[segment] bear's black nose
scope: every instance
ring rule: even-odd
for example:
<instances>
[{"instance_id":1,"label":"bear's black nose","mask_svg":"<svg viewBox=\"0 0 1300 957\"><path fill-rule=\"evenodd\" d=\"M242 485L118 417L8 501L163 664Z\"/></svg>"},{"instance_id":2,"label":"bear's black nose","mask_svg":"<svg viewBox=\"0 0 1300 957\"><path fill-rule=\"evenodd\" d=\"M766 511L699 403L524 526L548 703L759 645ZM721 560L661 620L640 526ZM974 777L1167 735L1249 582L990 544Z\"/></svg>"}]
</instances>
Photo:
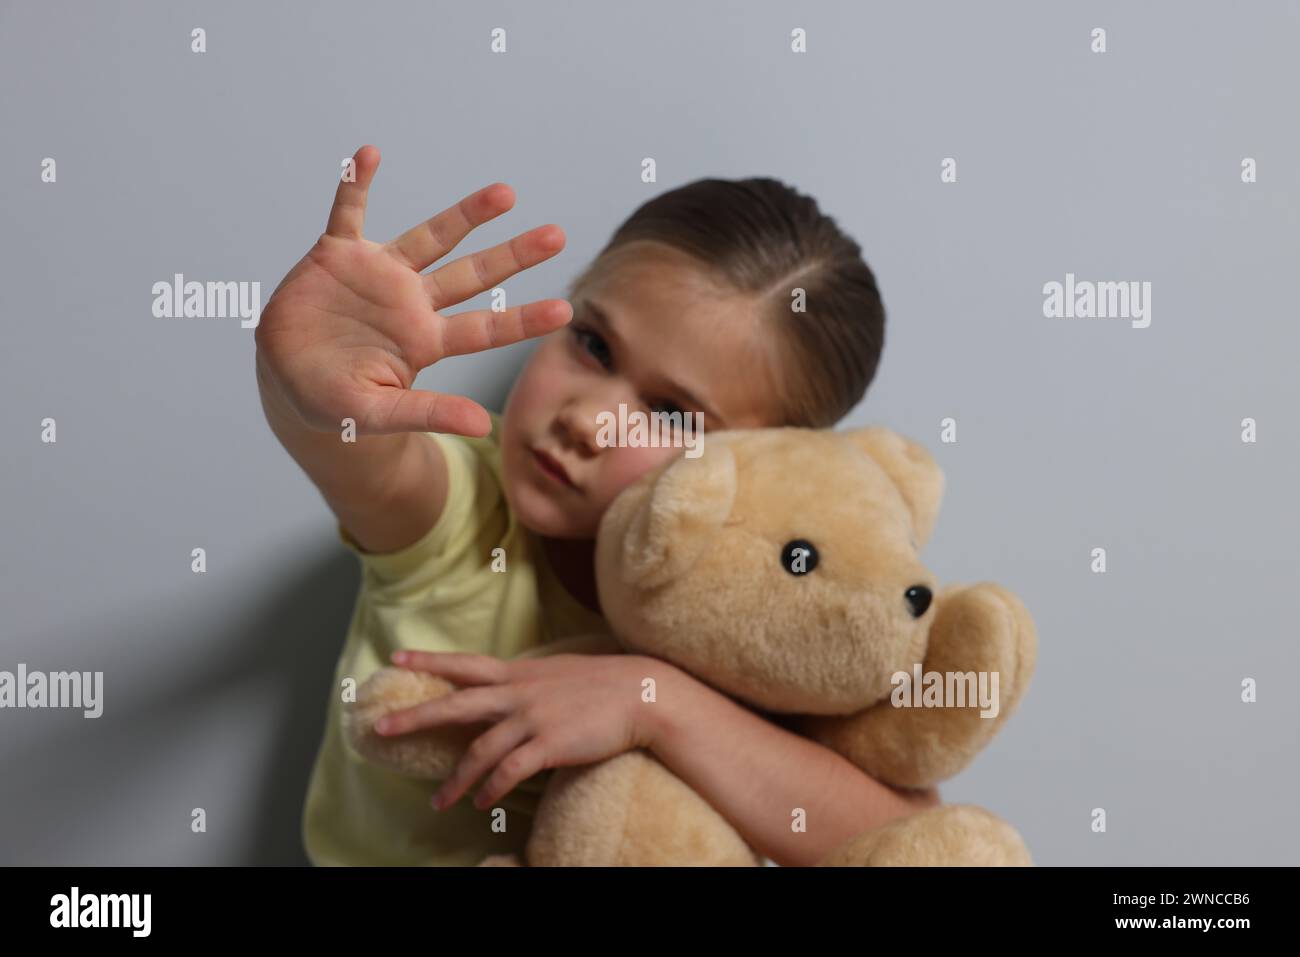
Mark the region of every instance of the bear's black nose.
<instances>
[{"instance_id":1,"label":"bear's black nose","mask_svg":"<svg viewBox=\"0 0 1300 957\"><path fill-rule=\"evenodd\" d=\"M905 597L910 607L911 612L914 618L918 618L925 614L931 603L933 596L931 591L928 587L921 585L915 585L908 588L905 593Z\"/></svg>"}]
</instances>

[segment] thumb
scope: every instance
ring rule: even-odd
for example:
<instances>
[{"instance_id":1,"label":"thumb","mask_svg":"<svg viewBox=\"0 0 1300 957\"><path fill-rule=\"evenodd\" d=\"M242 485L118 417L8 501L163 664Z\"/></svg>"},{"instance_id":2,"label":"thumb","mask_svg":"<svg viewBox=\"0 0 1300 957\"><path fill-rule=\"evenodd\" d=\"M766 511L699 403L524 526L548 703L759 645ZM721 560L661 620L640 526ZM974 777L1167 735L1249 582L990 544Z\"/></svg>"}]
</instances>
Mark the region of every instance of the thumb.
<instances>
[{"instance_id":1,"label":"thumb","mask_svg":"<svg viewBox=\"0 0 1300 957\"><path fill-rule=\"evenodd\" d=\"M481 405L465 397L428 391L403 389L385 415L377 415L372 431L381 434L403 432L432 432L456 434L471 437L484 437L490 433L492 426L490 415Z\"/></svg>"}]
</instances>

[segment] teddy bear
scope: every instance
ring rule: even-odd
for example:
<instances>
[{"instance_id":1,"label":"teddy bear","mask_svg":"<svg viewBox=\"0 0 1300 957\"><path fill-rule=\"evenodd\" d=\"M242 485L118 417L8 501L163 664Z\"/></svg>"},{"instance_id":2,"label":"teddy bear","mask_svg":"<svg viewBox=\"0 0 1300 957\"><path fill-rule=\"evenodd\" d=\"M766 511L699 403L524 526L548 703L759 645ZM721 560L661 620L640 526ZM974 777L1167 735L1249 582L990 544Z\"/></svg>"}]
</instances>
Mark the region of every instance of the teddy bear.
<instances>
[{"instance_id":1,"label":"teddy bear","mask_svg":"<svg viewBox=\"0 0 1300 957\"><path fill-rule=\"evenodd\" d=\"M713 687L835 751L877 780L901 788L927 788L963 770L1015 710L1034 672L1037 644L1034 622L1018 597L995 582L941 587L917 557L932 532L944 488L944 474L924 447L880 425L843 431L785 427L712 432L703 455L673 459L621 492L602 517L595 548L598 595L610 632L547 643L524 654L635 652L668 661ZM522 857L499 855L483 864L547 866L757 866L765 861L717 811L648 751L637 749L589 766L555 768L545 785ZM819 861L820 866L1031 865L1019 833L995 815L974 805L946 805L922 811L854 836ZM360 754L400 773L433 779L447 778L476 732L473 727L445 726L384 738L372 729L381 716L456 690L445 678L400 668L381 668L364 683L344 716L348 740ZM922 708L899 690L915 675L964 675L996 675L997 705L993 710L970 700Z\"/></svg>"}]
</instances>

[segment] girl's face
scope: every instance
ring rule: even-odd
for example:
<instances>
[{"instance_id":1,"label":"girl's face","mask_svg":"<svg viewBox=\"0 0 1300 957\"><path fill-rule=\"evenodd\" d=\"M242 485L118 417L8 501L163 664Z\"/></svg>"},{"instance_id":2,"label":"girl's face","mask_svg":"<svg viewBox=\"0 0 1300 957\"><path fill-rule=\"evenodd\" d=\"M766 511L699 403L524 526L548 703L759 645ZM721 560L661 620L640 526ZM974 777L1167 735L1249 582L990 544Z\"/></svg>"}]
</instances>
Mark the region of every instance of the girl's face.
<instances>
[{"instance_id":1,"label":"girl's face","mask_svg":"<svg viewBox=\"0 0 1300 957\"><path fill-rule=\"evenodd\" d=\"M679 447L600 447L597 442L599 412L617 416L620 402L632 412L703 413L705 451L710 431L775 425L779 401L768 373L768 347L753 301L736 293L718 291L686 255L661 244L637 242L621 248L602 279L592 282L573 300L574 316L569 324L543 338L511 390L503 415L502 466L506 498L518 521L538 535L568 539L594 538L602 514L618 493L657 466L686 451ZM538 452L561 464L569 482L547 470Z\"/></svg>"}]
</instances>

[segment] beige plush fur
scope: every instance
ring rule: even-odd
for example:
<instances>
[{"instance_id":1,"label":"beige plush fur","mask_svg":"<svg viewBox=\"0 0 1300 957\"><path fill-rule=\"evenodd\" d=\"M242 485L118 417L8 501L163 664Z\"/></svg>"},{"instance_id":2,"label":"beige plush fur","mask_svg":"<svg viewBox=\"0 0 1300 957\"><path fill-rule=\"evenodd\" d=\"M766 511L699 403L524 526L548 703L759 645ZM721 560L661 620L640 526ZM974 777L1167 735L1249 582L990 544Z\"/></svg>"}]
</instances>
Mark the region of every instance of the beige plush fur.
<instances>
[{"instance_id":1,"label":"beige plush fur","mask_svg":"<svg viewBox=\"0 0 1300 957\"><path fill-rule=\"evenodd\" d=\"M667 659L727 694L765 712L790 716L791 727L841 754L878 780L899 787L928 787L959 772L986 746L1021 700L1034 669L1037 641L1032 618L1014 594L992 582L941 587L917 557L934 527L944 486L943 474L923 447L881 426L842 432L785 428L712 433L698 459L679 458L622 492L603 517L595 549L600 602L613 633L547 644L528 654L617 653L620 649ZM491 857L484 866L669 865L756 866L763 861L722 816L648 752L637 750L591 766L557 768L547 782L523 857ZM987 811L973 806L943 806L899 820L848 840L821 862L827 865L1027 865L1030 857L1016 830ZM387 667L365 682L347 715L348 738L359 752L405 774L444 778L485 725L449 726L383 739L371 730L378 716L454 690L445 680ZM924 672L998 672L998 716L982 717L975 701L965 708L900 708L891 704L892 676L920 663ZM807 574L792 574L782 562L783 547L796 540L811 542L818 555ZM904 595L913 587L929 588L934 600L918 617Z\"/></svg>"}]
</instances>

